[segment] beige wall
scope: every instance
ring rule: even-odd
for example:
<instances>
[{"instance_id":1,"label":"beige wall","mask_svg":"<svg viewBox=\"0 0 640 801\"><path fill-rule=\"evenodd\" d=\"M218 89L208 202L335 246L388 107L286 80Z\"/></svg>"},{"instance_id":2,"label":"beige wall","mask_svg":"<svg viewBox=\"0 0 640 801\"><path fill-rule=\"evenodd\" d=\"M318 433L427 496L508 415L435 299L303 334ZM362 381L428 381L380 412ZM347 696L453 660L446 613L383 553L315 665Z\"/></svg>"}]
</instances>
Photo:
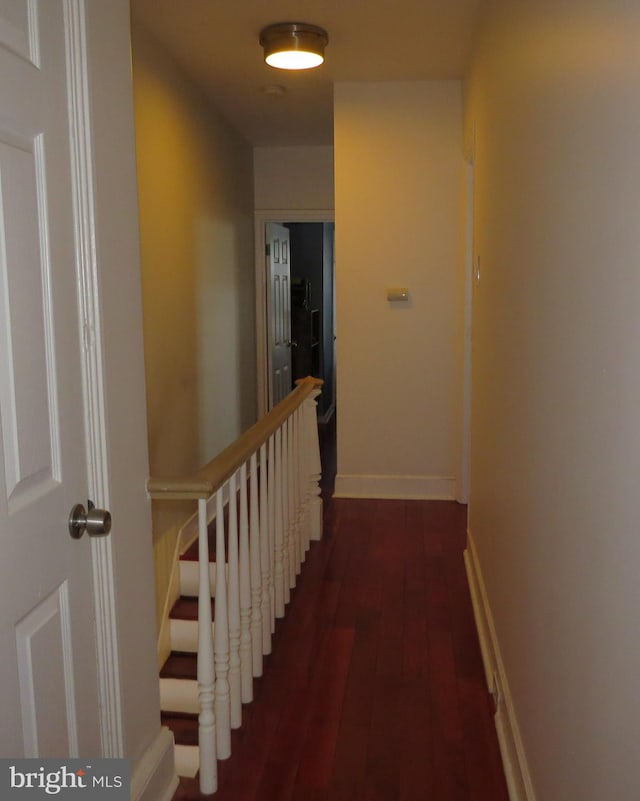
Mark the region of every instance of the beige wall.
<instances>
[{"instance_id":1,"label":"beige wall","mask_svg":"<svg viewBox=\"0 0 640 801\"><path fill-rule=\"evenodd\" d=\"M300 147L255 147L254 152L255 192L255 206L257 210L333 210L334 201L333 148L328 146Z\"/></svg>"},{"instance_id":2,"label":"beige wall","mask_svg":"<svg viewBox=\"0 0 640 801\"><path fill-rule=\"evenodd\" d=\"M474 296L473 424L470 531L476 546L523 745L538 801L632 801L640 787L638 758L640 671L640 596L637 497L640 472L639 270L640 142L640 21L636 4L607 0L579 3L519 3L489 2L480 49L469 87L467 142L476 127L476 247L482 274Z\"/></svg>"},{"instance_id":3,"label":"beige wall","mask_svg":"<svg viewBox=\"0 0 640 801\"><path fill-rule=\"evenodd\" d=\"M151 470L162 474L194 469L204 459L209 459L255 420L255 387L253 267L253 187L252 150L172 63L167 55L136 27L133 44L145 336Z\"/></svg>"},{"instance_id":4,"label":"beige wall","mask_svg":"<svg viewBox=\"0 0 640 801\"><path fill-rule=\"evenodd\" d=\"M337 326L338 494L413 497L454 497L459 450L461 365L462 245L463 231L460 211L463 173L460 82L340 83L335 88L335 153ZM386 287L408 287L411 301L393 304L386 300Z\"/></svg>"},{"instance_id":5,"label":"beige wall","mask_svg":"<svg viewBox=\"0 0 640 801\"><path fill-rule=\"evenodd\" d=\"M256 391L252 149L184 76L167 55L140 27L134 24L133 55L139 196L150 472L156 475L173 475L191 472L214 456L255 421ZM176 523L184 521L185 510L153 508L158 576L157 588L159 612L165 594Z\"/></svg>"}]
</instances>

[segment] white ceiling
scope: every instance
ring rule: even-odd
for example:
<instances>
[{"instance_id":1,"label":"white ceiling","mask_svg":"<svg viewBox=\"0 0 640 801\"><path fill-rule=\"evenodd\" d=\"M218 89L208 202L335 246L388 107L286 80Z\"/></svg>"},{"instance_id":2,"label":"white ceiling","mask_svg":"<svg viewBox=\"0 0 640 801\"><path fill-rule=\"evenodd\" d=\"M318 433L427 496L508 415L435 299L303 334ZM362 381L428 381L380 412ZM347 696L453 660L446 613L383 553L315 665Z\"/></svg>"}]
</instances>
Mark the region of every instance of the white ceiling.
<instances>
[{"instance_id":1,"label":"white ceiling","mask_svg":"<svg viewBox=\"0 0 640 801\"><path fill-rule=\"evenodd\" d=\"M132 15L171 51L177 61L208 94L222 113L249 142L255 145L331 145L333 137L332 93L334 81L395 81L452 78L462 77L469 52L478 0L234 0L131 0ZM330 34L325 64L316 70L292 73L265 66L258 36L265 25L286 21L300 21L322 26ZM284 96L266 95L261 88L276 84L286 88Z\"/></svg>"}]
</instances>

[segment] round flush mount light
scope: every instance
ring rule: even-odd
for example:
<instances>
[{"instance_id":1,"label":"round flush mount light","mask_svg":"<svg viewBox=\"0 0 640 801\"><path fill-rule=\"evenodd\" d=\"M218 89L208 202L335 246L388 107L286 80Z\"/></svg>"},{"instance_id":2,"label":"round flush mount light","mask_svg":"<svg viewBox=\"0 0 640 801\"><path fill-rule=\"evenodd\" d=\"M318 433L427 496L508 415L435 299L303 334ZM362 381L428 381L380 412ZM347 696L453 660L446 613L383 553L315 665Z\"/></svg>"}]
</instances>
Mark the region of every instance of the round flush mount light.
<instances>
[{"instance_id":1,"label":"round flush mount light","mask_svg":"<svg viewBox=\"0 0 640 801\"><path fill-rule=\"evenodd\" d=\"M264 49L264 57L267 64L275 68L293 70L301 70L316 67L322 64L324 60L324 49L328 43L328 33L320 27L304 23L295 23L289 22L271 25L262 30L260 37L260 43Z\"/></svg>"}]
</instances>

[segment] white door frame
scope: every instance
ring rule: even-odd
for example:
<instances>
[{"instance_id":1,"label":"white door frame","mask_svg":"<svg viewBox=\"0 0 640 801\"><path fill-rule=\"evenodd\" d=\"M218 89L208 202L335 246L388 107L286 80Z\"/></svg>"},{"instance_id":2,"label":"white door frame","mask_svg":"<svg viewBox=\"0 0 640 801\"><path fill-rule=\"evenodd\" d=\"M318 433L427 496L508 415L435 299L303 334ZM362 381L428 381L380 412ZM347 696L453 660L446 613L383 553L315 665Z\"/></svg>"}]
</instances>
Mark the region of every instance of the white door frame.
<instances>
[{"instance_id":1,"label":"white door frame","mask_svg":"<svg viewBox=\"0 0 640 801\"><path fill-rule=\"evenodd\" d=\"M306 222L335 222L335 209L294 210L296 209L278 209L276 210L256 210L254 214L255 236L255 287L256 309L257 399L258 417L264 415L268 408L270 372L270 351L267 333L267 275L265 255L266 251L265 224L271 222L285 223Z\"/></svg>"},{"instance_id":2,"label":"white door frame","mask_svg":"<svg viewBox=\"0 0 640 801\"><path fill-rule=\"evenodd\" d=\"M79 319L81 327L81 369L87 461L87 484L89 496L98 507L110 509L109 448L105 423L106 417L104 391L104 343L101 316L98 255L96 251L96 220L93 149L88 61L86 0L65 0L65 27L68 38L68 78L72 181ZM124 757L123 713L120 675L113 547L111 536L91 538L98 686L100 697L100 727L103 758Z\"/></svg>"}]
</instances>

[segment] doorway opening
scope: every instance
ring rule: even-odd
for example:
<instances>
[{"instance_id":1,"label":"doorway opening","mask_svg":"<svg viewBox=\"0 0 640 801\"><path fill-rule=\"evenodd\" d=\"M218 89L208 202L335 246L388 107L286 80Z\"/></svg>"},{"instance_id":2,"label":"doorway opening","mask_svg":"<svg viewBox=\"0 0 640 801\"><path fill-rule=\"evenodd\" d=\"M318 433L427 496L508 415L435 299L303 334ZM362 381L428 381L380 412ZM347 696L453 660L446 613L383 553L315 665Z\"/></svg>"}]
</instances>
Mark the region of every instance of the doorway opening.
<instances>
[{"instance_id":1,"label":"doorway opening","mask_svg":"<svg viewBox=\"0 0 640 801\"><path fill-rule=\"evenodd\" d=\"M335 260L333 212L322 211L301 213L284 211L256 214L256 279L259 415L263 414L280 400L295 384L295 380L310 374L324 381L323 391L318 400L318 418L320 423L329 423L335 417L336 399L335 370Z\"/></svg>"}]
</instances>

